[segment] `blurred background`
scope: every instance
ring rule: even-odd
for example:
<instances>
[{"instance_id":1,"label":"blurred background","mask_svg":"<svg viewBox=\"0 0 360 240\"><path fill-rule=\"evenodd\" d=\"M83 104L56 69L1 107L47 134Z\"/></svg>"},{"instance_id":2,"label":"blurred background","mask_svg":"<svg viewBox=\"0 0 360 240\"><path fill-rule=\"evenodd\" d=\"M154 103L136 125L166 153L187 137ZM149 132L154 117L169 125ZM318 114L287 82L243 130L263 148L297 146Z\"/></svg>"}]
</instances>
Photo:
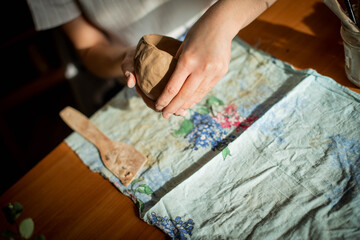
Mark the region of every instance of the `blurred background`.
<instances>
[{"instance_id":1,"label":"blurred background","mask_svg":"<svg viewBox=\"0 0 360 240\"><path fill-rule=\"evenodd\" d=\"M30 11L25 0L4 1L1 11L1 35L0 44L1 66L0 109L0 131L1 161L0 174L1 178L0 195L4 192L59 144L72 132L62 121L58 114L64 107L70 105L82 111L85 115L89 116L122 88L114 82L107 81L105 88L102 80L98 79L85 71L78 62L71 46L64 35L59 29L48 30L39 32L35 31ZM100 96L93 93L91 89L99 89L100 84L102 91ZM82 84L85 79L87 84Z\"/></svg>"}]
</instances>

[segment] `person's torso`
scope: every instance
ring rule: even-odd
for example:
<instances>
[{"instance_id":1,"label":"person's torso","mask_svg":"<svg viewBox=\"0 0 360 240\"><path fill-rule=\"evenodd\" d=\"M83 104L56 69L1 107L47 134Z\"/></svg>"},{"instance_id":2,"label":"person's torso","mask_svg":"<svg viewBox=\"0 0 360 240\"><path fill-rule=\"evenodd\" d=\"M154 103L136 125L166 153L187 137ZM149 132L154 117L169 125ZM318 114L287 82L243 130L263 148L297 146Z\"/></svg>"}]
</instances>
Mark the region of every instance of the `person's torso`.
<instances>
[{"instance_id":1,"label":"person's torso","mask_svg":"<svg viewBox=\"0 0 360 240\"><path fill-rule=\"evenodd\" d=\"M177 38L184 33L186 29L192 25L206 10L215 0L104 0L100 1L96 0L79 0L78 2L84 15L94 24L103 30L112 37L116 37L121 42L126 45L135 45L143 35L155 33L169 36Z\"/></svg>"}]
</instances>

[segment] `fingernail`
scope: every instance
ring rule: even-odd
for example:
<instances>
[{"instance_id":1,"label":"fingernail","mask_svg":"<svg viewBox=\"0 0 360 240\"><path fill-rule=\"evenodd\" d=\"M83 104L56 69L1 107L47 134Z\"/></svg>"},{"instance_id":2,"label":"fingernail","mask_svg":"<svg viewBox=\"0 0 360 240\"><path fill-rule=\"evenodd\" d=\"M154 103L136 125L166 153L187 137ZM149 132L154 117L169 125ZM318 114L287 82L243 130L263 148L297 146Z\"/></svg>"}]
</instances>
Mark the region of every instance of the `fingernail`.
<instances>
[{"instance_id":1,"label":"fingernail","mask_svg":"<svg viewBox=\"0 0 360 240\"><path fill-rule=\"evenodd\" d=\"M136 84L134 78L131 78L128 82L128 86L129 88L133 88L135 85Z\"/></svg>"},{"instance_id":2,"label":"fingernail","mask_svg":"<svg viewBox=\"0 0 360 240\"><path fill-rule=\"evenodd\" d=\"M163 112L163 116L165 119L169 119L172 114L165 112L164 114Z\"/></svg>"},{"instance_id":3,"label":"fingernail","mask_svg":"<svg viewBox=\"0 0 360 240\"><path fill-rule=\"evenodd\" d=\"M182 108L178 110L175 114L181 116L183 116L183 114L185 110L186 109L182 109Z\"/></svg>"},{"instance_id":4,"label":"fingernail","mask_svg":"<svg viewBox=\"0 0 360 240\"><path fill-rule=\"evenodd\" d=\"M181 115L182 117L183 115L183 117L187 115L188 111L186 110L185 109Z\"/></svg>"},{"instance_id":5,"label":"fingernail","mask_svg":"<svg viewBox=\"0 0 360 240\"><path fill-rule=\"evenodd\" d=\"M156 103L155 107L157 111L161 111L164 107L164 106L157 104Z\"/></svg>"},{"instance_id":6,"label":"fingernail","mask_svg":"<svg viewBox=\"0 0 360 240\"><path fill-rule=\"evenodd\" d=\"M180 116L185 117L188 112L186 109L182 109L181 113L177 114Z\"/></svg>"}]
</instances>

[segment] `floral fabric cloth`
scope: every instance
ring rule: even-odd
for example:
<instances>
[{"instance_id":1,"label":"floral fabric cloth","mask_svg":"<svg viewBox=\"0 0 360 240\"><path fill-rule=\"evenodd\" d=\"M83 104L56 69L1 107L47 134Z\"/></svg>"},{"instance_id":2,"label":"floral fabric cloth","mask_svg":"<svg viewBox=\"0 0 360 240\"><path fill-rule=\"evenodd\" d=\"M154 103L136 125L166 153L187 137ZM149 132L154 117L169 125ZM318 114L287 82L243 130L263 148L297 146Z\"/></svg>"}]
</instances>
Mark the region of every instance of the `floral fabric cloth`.
<instances>
[{"instance_id":1,"label":"floral fabric cloth","mask_svg":"<svg viewBox=\"0 0 360 240\"><path fill-rule=\"evenodd\" d=\"M285 238L318 239L354 238L360 235L360 96L312 70L297 71L287 64L251 47L236 38L232 44L232 57L228 73L202 101L190 111L187 117L173 117L169 120L162 119L160 115L147 108L133 90L126 88L90 118L109 138L131 144L149 159L138 176L127 188L102 165L99 154L94 146L75 132L65 140L91 170L99 172L123 193L129 196L138 207L143 220L158 227L174 239L268 239Z\"/></svg>"}]
</instances>

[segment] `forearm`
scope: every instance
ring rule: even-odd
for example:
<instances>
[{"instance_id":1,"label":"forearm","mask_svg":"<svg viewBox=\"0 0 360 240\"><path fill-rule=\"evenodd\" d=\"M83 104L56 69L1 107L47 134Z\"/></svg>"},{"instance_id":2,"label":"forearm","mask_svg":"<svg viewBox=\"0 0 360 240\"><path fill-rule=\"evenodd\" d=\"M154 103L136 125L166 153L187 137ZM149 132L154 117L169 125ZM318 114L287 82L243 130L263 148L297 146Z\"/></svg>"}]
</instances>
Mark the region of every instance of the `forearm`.
<instances>
[{"instance_id":1,"label":"forearm","mask_svg":"<svg viewBox=\"0 0 360 240\"><path fill-rule=\"evenodd\" d=\"M109 78L118 77L124 74L123 71L124 61L129 61L130 56L132 53L132 48L124 47L117 43L113 43L98 29L89 23L81 16L70 22L63 25L62 28L73 44L80 58L87 69L96 75L103 78Z\"/></svg>"},{"instance_id":2,"label":"forearm","mask_svg":"<svg viewBox=\"0 0 360 240\"><path fill-rule=\"evenodd\" d=\"M249 24L274 3L277 0L219 0L202 16L208 20L212 21L211 25L219 29L219 34L224 34L224 37L231 39L236 36L238 32Z\"/></svg>"},{"instance_id":3,"label":"forearm","mask_svg":"<svg viewBox=\"0 0 360 240\"><path fill-rule=\"evenodd\" d=\"M84 65L89 71L98 76L104 78L113 78L118 77L124 75L121 67L120 67L126 56L126 49L123 47L112 45L109 43L105 44L100 44L83 49L78 49L78 53L81 60Z\"/></svg>"}]
</instances>

